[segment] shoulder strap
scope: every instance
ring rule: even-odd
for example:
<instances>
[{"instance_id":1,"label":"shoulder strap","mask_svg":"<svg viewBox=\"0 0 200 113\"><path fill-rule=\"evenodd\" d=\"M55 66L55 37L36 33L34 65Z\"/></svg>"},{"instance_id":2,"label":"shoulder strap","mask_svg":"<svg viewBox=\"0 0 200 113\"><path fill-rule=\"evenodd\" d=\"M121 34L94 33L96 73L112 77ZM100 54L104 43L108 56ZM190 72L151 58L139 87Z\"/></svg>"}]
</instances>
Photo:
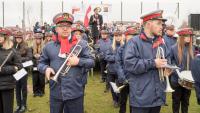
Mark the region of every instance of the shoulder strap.
<instances>
[{"instance_id":1,"label":"shoulder strap","mask_svg":"<svg viewBox=\"0 0 200 113\"><path fill-rule=\"evenodd\" d=\"M186 70L189 70L189 62L190 64L189 52L187 54L187 65Z\"/></svg>"},{"instance_id":2,"label":"shoulder strap","mask_svg":"<svg viewBox=\"0 0 200 113\"><path fill-rule=\"evenodd\" d=\"M2 68L5 64L13 52L13 51L12 49L5 59L1 65L0 68Z\"/></svg>"}]
</instances>

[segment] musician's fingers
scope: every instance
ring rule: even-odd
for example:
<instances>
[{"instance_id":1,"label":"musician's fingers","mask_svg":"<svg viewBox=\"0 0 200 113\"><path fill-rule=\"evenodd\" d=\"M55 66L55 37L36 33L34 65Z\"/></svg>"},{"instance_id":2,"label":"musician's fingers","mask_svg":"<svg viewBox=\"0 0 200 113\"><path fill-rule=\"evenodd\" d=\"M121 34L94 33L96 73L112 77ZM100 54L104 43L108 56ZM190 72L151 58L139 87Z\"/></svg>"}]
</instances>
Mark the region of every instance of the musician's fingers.
<instances>
[{"instance_id":1,"label":"musician's fingers","mask_svg":"<svg viewBox=\"0 0 200 113\"><path fill-rule=\"evenodd\" d=\"M72 55L71 59L72 58L77 58L77 56L73 54Z\"/></svg>"},{"instance_id":2,"label":"musician's fingers","mask_svg":"<svg viewBox=\"0 0 200 113\"><path fill-rule=\"evenodd\" d=\"M51 73L54 74L55 74L55 72L52 68L51 70Z\"/></svg>"},{"instance_id":3,"label":"musician's fingers","mask_svg":"<svg viewBox=\"0 0 200 113\"><path fill-rule=\"evenodd\" d=\"M46 76L47 80L50 80L50 74L47 73L45 76Z\"/></svg>"},{"instance_id":4,"label":"musician's fingers","mask_svg":"<svg viewBox=\"0 0 200 113\"><path fill-rule=\"evenodd\" d=\"M162 62L167 62L167 59L161 59Z\"/></svg>"},{"instance_id":5,"label":"musician's fingers","mask_svg":"<svg viewBox=\"0 0 200 113\"><path fill-rule=\"evenodd\" d=\"M72 57L76 57L76 55L74 54L72 54Z\"/></svg>"},{"instance_id":6,"label":"musician's fingers","mask_svg":"<svg viewBox=\"0 0 200 113\"><path fill-rule=\"evenodd\" d=\"M173 71L171 70L173 69L170 69L166 68L164 72L165 74L165 76L170 76Z\"/></svg>"},{"instance_id":7,"label":"musician's fingers","mask_svg":"<svg viewBox=\"0 0 200 113\"><path fill-rule=\"evenodd\" d=\"M67 65L70 66L71 65L70 62L67 62Z\"/></svg>"}]
</instances>

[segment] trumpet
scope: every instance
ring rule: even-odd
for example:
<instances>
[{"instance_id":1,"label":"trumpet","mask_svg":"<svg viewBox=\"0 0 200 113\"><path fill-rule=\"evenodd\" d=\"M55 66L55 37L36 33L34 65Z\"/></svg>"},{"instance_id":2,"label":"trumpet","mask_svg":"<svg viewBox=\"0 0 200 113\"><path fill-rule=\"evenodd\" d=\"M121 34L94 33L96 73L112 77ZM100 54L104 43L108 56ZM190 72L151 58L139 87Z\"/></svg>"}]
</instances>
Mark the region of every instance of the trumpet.
<instances>
[{"instance_id":1,"label":"trumpet","mask_svg":"<svg viewBox=\"0 0 200 113\"><path fill-rule=\"evenodd\" d=\"M166 92L174 92L174 91L171 87L169 80L169 77L168 76L164 76L164 69L165 68L170 68L173 69L174 67L168 64L165 66L164 67L164 68L163 68L158 69L159 73L159 75L160 81L164 81L164 77L166 78L166 83L167 81L166 86L167 84L165 91ZM156 58L165 59L165 56L164 51L162 47L158 47L156 55Z\"/></svg>"},{"instance_id":2,"label":"trumpet","mask_svg":"<svg viewBox=\"0 0 200 113\"><path fill-rule=\"evenodd\" d=\"M57 81L59 76L62 75L63 76L67 74L71 67L72 66L68 66L67 63L69 59L72 55L78 56L82 50L82 48L79 44L80 40L78 40L77 44L76 44L68 56L65 60L64 62L56 73L54 77L53 75L52 81L53 79L56 83Z\"/></svg>"}]
</instances>

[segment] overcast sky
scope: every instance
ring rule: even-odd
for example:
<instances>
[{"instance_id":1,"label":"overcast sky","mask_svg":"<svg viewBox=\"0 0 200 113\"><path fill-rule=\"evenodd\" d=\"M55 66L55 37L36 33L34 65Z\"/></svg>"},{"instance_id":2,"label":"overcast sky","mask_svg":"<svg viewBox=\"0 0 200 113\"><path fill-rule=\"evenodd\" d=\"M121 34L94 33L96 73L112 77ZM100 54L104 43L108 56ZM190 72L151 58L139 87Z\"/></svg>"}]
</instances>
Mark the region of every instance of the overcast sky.
<instances>
[{"instance_id":1,"label":"overcast sky","mask_svg":"<svg viewBox=\"0 0 200 113\"><path fill-rule=\"evenodd\" d=\"M121 18L120 8L121 1L123 2L123 20L126 21L136 21L140 22L139 16L140 18L141 14L141 6L140 8L141 1L143 2L143 14L144 14L157 9L157 2L159 2L159 8L164 10L164 15L168 18L172 17L176 19L174 19L174 24L179 25L184 20L188 20L188 15L191 13L200 13L200 9L199 4L200 4L200 0L68 0L63 0L64 3L64 11L67 12L71 12L71 8L74 6L79 6L81 5L81 1L83 1L84 7L86 7L91 4L93 5L97 4L106 3L111 4L111 12L106 16L104 18L105 21L113 21L120 20ZM21 20L23 19L22 6L22 2L25 1L26 9L26 26L33 26L36 21L40 21L40 4L41 0L4 0L5 6L5 26L14 26L17 24L21 26ZM43 2L43 20L51 24L53 16L57 13L61 12L62 8L61 2L62 0L42 0ZM178 21L177 17L177 13L175 14L177 7L177 2L181 3L180 4L180 17ZM2 26L2 4L0 4L0 26ZM27 12L31 12L29 14L29 16ZM169 24L171 21L170 19Z\"/></svg>"}]
</instances>

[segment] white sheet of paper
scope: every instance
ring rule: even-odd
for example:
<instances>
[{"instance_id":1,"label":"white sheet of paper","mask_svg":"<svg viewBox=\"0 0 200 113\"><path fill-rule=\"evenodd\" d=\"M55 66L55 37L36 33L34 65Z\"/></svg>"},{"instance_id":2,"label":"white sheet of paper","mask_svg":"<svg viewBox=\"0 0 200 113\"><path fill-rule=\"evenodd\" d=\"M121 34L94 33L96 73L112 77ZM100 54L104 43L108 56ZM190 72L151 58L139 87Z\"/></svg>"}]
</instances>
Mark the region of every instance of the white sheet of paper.
<instances>
[{"instance_id":1,"label":"white sheet of paper","mask_svg":"<svg viewBox=\"0 0 200 113\"><path fill-rule=\"evenodd\" d=\"M33 64L32 60L28 61L27 61L23 63L22 64L24 68L27 67L34 65Z\"/></svg>"},{"instance_id":2,"label":"white sheet of paper","mask_svg":"<svg viewBox=\"0 0 200 113\"><path fill-rule=\"evenodd\" d=\"M18 71L18 72L13 75L14 78L18 81L19 80L26 75L27 75L27 71L23 68L22 69Z\"/></svg>"},{"instance_id":3,"label":"white sheet of paper","mask_svg":"<svg viewBox=\"0 0 200 113\"><path fill-rule=\"evenodd\" d=\"M111 82L110 81L111 87L112 87L114 92L116 93L120 93L120 92L116 84L117 83Z\"/></svg>"},{"instance_id":4,"label":"white sheet of paper","mask_svg":"<svg viewBox=\"0 0 200 113\"><path fill-rule=\"evenodd\" d=\"M33 71L37 71L38 70L36 66L35 68L34 66Z\"/></svg>"}]
</instances>

